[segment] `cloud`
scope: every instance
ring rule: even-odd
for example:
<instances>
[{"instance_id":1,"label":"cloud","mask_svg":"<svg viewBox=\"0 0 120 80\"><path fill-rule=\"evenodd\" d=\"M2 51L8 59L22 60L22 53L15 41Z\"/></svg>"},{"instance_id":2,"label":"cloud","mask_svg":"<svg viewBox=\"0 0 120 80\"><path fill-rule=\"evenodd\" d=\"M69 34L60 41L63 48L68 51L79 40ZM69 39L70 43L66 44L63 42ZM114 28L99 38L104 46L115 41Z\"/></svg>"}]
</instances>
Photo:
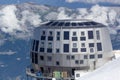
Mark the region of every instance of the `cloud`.
<instances>
[{"instance_id":1,"label":"cloud","mask_svg":"<svg viewBox=\"0 0 120 80\"><path fill-rule=\"evenodd\" d=\"M92 3L96 3L103 2L107 2L111 3L120 4L120 0L65 0L65 1L70 3L75 2L79 2Z\"/></svg>"},{"instance_id":2,"label":"cloud","mask_svg":"<svg viewBox=\"0 0 120 80\"><path fill-rule=\"evenodd\" d=\"M6 52L0 52L0 55L12 55L16 53L17 52L15 52L11 50L10 50Z\"/></svg>"},{"instance_id":3,"label":"cloud","mask_svg":"<svg viewBox=\"0 0 120 80\"><path fill-rule=\"evenodd\" d=\"M18 25L19 23L18 19L16 17L15 13L17 10L16 6L12 5L9 5L5 7L1 10L0 11L0 28L3 32L8 33L10 33L14 31L15 30L20 30L21 31L22 30L20 26Z\"/></svg>"}]
</instances>

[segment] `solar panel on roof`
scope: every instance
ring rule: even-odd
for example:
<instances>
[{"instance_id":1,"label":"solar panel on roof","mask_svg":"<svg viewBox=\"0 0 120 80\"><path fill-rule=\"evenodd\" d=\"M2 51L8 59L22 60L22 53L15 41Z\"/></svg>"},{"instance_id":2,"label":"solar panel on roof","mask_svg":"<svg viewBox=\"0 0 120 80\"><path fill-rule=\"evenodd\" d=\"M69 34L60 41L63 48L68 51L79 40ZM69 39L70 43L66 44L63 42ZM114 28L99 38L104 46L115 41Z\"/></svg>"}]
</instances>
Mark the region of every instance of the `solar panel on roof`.
<instances>
[{"instance_id":1,"label":"solar panel on roof","mask_svg":"<svg viewBox=\"0 0 120 80\"><path fill-rule=\"evenodd\" d=\"M82 23L78 23L79 26L83 26L85 24Z\"/></svg>"},{"instance_id":2,"label":"solar panel on roof","mask_svg":"<svg viewBox=\"0 0 120 80\"><path fill-rule=\"evenodd\" d=\"M82 24L87 25L91 25L91 23L89 22L85 22Z\"/></svg>"},{"instance_id":3,"label":"solar panel on roof","mask_svg":"<svg viewBox=\"0 0 120 80\"><path fill-rule=\"evenodd\" d=\"M77 24L75 23L71 23L72 26L77 26Z\"/></svg>"},{"instance_id":4,"label":"solar panel on roof","mask_svg":"<svg viewBox=\"0 0 120 80\"><path fill-rule=\"evenodd\" d=\"M58 22L58 26L63 26L64 22L60 22L59 24Z\"/></svg>"},{"instance_id":5,"label":"solar panel on roof","mask_svg":"<svg viewBox=\"0 0 120 80\"><path fill-rule=\"evenodd\" d=\"M90 24L95 25L99 24L95 22L90 22Z\"/></svg>"},{"instance_id":6,"label":"solar panel on roof","mask_svg":"<svg viewBox=\"0 0 120 80\"><path fill-rule=\"evenodd\" d=\"M70 26L70 22L66 22L65 25L66 26Z\"/></svg>"},{"instance_id":7,"label":"solar panel on roof","mask_svg":"<svg viewBox=\"0 0 120 80\"><path fill-rule=\"evenodd\" d=\"M54 22L51 26L56 26L54 25L58 24L58 22Z\"/></svg>"},{"instance_id":8,"label":"solar panel on roof","mask_svg":"<svg viewBox=\"0 0 120 80\"><path fill-rule=\"evenodd\" d=\"M46 24L45 25L47 26L53 23L52 21L50 22L49 22Z\"/></svg>"}]
</instances>

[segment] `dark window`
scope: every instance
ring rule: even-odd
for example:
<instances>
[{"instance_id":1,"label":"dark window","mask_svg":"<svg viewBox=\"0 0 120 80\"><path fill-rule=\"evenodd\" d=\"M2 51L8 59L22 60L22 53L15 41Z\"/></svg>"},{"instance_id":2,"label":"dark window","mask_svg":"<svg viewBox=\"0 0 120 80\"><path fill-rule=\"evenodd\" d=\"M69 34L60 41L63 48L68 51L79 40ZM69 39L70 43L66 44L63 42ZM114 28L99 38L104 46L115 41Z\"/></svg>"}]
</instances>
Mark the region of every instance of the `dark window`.
<instances>
[{"instance_id":1,"label":"dark window","mask_svg":"<svg viewBox=\"0 0 120 80\"><path fill-rule=\"evenodd\" d=\"M85 43L81 43L81 47L85 47Z\"/></svg>"},{"instance_id":2,"label":"dark window","mask_svg":"<svg viewBox=\"0 0 120 80\"><path fill-rule=\"evenodd\" d=\"M38 55L39 54L35 53L35 64L38 64Z\"/></svg>"},{"instance_id":3,"label":"dark window","mask_svg":"<svg viewBox=\"0 0 120 80\"><path fill-rule=\"evenodd\" d=\"M84 59L88 59L88 55L84 55Z\"/></svg>"},{"instance_id":4,"label":"dark window","mask_svg":"<svg viewBox=\"0 0 120 80\"><path fill-rule=\"evenodd\" d=\"M58 23L59 22L55 22L50 26L56 26Z\"/></svg>"},{"instance_id":5,"label":"dark window","mask_svg":"<svg viewBox=\"0 0 120 80\"><path fill-rule=\"evenodd\" d=\"M52 36L52 31L49 31L49 35Z\"/></svg>"},{"instance_id":6,"label":"dark window","mask_svg":"<svg viewBox=\"0 0 120 80\"><path fill-rule=\"evenodd\" d=\"M72 54L71 59L75 59L75 56L73 55Z\"/></svg>"},{"instance_id":7,"label":"dark window","mask_svg":"<svg viewBox=\"0 0 120 80\"><path fill-rule=\"evenodd\" d=\"M102 47L101 43L97 43L97 51L102 51Z\"/></svg>"},{"instance_id":8,"label":"dark window","mask_svg":"<svg viewBox=\"0 0 120 80\"><path fill-rule=\"evenodd\" d=\"M73 36L76 36L76 32L73 32Z\"/></svg>"},{"instance_id":9,"label":"dark window","mask_svg":"<svg viewBox=\"0 0 120 80\"><path fill-rule=\"evenodd\" d=\"M80 64L83 64L85 62L82 60L80 60Z\"/></svg>"},{"instance_id":10,"label":"dark window","mask_svg":"<svg viewBox=\"0 0 120 80\"><path fill-rule=\"evenodd\" d=\"M52 36L48 36L48 41L53 41L53 37Z\"/></svg>"},{"instance_id":11,"label":"dark window","mask_svg":"<svg viewBox=\"0 0 120 80\"><path fill-rule=\"evenodd\" d=\"M98 54L98 58L102 58L103 55L102 54Z\"/></svg>"},{"instance_id":12,"label":"dark window","mask_svg":"<svg viewBox=\"0 0 120 80\"><path fill-rule=\"evenodd\" d=\"M69 44L64 44L63 48L64 52L69 52Z\"/></svg>"},{"instance_id":13,"label":"dark window","mask_svg":"<svg viewBox=\"0 0 120 80\"><path fill-rule=\"evenodd\" d=\"M33 52L31 53L32 63L36 62L35 61L35 58L33 57L35 57Z\"/></svg>"},{"instance_id":14,"label":"dark window","mask_svg":"<svg viewBox=\"0 0 120 80\"><path fill-rule=\"evenodd\" d=\"M70 55L67 55L66 58L68 60L70 60Z\"/></svg>"},{"instance_id":15,"label":"dark window","mask_svg":"<svg viewBox=\"0 0 120 80\"><path fill-rule=\"evenodd\" d=\"M47 56L47 61L52 61L52 57L51 56Z\"/></svg>"},{"instance_id":16,"label":"dark window","mask_svg":"<svg viewBox=\"0 0 120 80\"><path fill-rule=\"evenodd\" d=\"M78 49L76 48L72 48L72 52L78 52Z\"/></svg>"},{"instance_id":17,"label":"dark window","mask_svg":"<svg viewBox=\"0 0 120 80\"><path fill-rule=\"evenodd\" d=\"M81 52L86 52L86 48L81 48Z\"/></svg>"},{"instance_id":18,"label":"dark window","mask_svg":"<svg viewBox=\"0 0 120 80\"><path fill-rule=\"evenodd\" d=\"M64 22L60 22L59 24L58 22L58 26L63 26L64 24Z\"/></svg>"},{"instance_id":19,"label":"dark window","mask_svg":"<svg viewBox=\"0 0 120 80\"><path fill-rule=\"evenodd\" d=\"M72 37L72 41L77 41L77 37Z\"/></svg>"},{"instance_id":20,"label":"dark window","mask_svg":"<svg viewBox=\"0 0 120 80\"><path fill-rule=\"evenodd\" d=\"M36 40L36 44L35 51L38 51L39 42L40 41Z\"/></svg>"},{"instance_id":21,"label":"dark window","mask_svg":"<svg viewBox=\"0 0 120 80\"><path fill-rule=\"evenodd\" d=\"M64 31L64 40L69 40L69 31Z\"/></svg>"},{"instance_id":22,"label":"dark window","mask_svg":"<svg viewBox=\"0 0 120 80\"><path fill-rule=\"evenodd\" d=\"M53 22L51 22L53 21L49 22L45 25L47 26L51 25Z\"/></svg>"},{"instance_id":23,"label":"dark window","mask_svg":"<svg viewBox=\"0 0 120 80\"><path fill-rule=\"evenodd\" d=\"M59 42L60 38L58 35L56 40L58 40Z\"/></svg>"},{"instance_id":24,"label":"dark window","mask_svg":"<svg viewBox=\"0 0 120 80\"><path fill-rule=\"evenodd\" d=\"M94 52L94 48L90 48L90 53L93 53Z\"/></svg>"},{"instance_id":25,"label":"dark window","mask_svg":"<svg viewBox=\"0 0 120 80\"><path fill-rule=\"evenodd\" d=\"M35 40L33 40L33 44L32 49L34 51L35 44Z\"/></svg>"},{"instance_id":26,"label":"dark window","mask_svg":"<svg viewBox=\"0 0 120 80\"><path fill-rule=\"evenodd\" d=\"M100 32L98 31L96 31L96 34L97 40L100 40Z\"/></svg>"},{"instance_id":27,"label":"dark window","mask_svg":"<svg viewBox=\"0 0 120 80\"><path fill-rule=\"evenodd\" d=\"M45 36L41 36L41 40L45 40L47 38Z\"/></svg>"},{"instance_id":28,"label":"dark window","mask_svg":"<svg viewBox=\"0 0 120 80\"><path fill-rule=\"evenodd\" d=\"M60 52L59 49L56 49L56 53L59 53Z\"/></svg>"},{"instance_id":29,"label":"dark window","mask_svg":"<svg viewBox=\"0 0 120 80\"><path fill-rule=\"evenodd\" d=\"M40 56L40 60L44 60L44 56Z\"/></svg>"},{"instance_id":30,"label":"dark window","mask_svg":"<svg viewBox=\"0 0 120 80\"><path fill-rule=\"evenodd\" d=\"M44 52L44 48L40 48L40 52Z\"/></svg>"},{"instance_id":31,"label":"dark window","mask_svg":"<svg viewBox=\"0 0 120 80\"><path fill-rule=\"evenodd\" d=\"M80 37L81 42L82 41L86 41L86 37Z\"/></svg>"},{"instance_id":32,"label":"dark window","mask_svg":"<svg viewBox=\"0 0 120 80\"><path fill-rule=\"evenodd\" d=\"M42 35L45 35L45 31L42 31Z\"/></svg>"},{"instance_id":33,"label":"dark window","mask_svg":"<svg viewBox=\"0 0 120 80\"><path fill-rule=\"evenodd\" d=\"M90 59L91 59L95 58L95 55L90 55Z\"/></svg>"},{"instance_id":34,"label":"dark window","mask_svg":"<svg viewBox=\"0 0 120 80\"><path fill-rule=\"evenodd\" d=\"M93 31L88 31L88 39L93 39L94 38L93 35Z\"/></svg>"},{"instance_id":35,"label":"dark window","mask_svg":"<svg viewBox=\"0 0 120 80\"><path fill-rule=\"evenodd\" d=\"M79 61L77 60L75 60L75 64L79 64Z\"/></svg>"},{"instance_id":36,"label":"dark window","mask_svg":"<svg viewBox=\"0 0 120 80\"><path fill-rule=\"evenodd\" d=\"M57 32L57 36L60 36L60 32Z\"/></svg>"},{"instance_id":37,"label":"dark window","mask_svg":"<svg viewBox=\"0 0 120 80\"><path fill-rule=\"evenodd\" d=\"M81 32L81 36L84 36L86 34L83 32Z\"/></svg>"},{"instance_id":38,"label":"dark window","mask_svg":"<svg viewBox=\"0 0 120 80\"><path fill-rule=\"evenodd\" d=\"M94 47L94 43L89 43L89 47Z\"/></svg>"},{"instance_id":39,"label":"dark window","mask_svg":"<svg viewBox=\"0 0 120 80\"><path fill-rule=\"evenodd\" d=\"M56 65L60 65L59 61L56 61Z\"/></svg>"},{"instance_id":40,"label":"dark window","mask_svg":"<svg viewBox=\"0 0 120 80\"><path fill-rule=\"evenodd\" d=\"M47 48L47 52L50 53L52 53L52 49L51 48Z\"/></svg>"}]
</instances>

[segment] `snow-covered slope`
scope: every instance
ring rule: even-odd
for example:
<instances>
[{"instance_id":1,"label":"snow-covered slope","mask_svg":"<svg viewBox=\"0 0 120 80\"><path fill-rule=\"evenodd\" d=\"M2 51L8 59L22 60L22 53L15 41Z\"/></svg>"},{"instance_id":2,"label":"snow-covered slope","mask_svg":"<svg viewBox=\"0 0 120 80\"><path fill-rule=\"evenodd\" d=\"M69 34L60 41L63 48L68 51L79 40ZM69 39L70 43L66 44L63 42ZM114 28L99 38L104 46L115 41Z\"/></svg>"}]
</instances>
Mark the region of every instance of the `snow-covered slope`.
<instances>
[{"instance_id":1,"label":"snow-covered slope","mask_svg":"<svg viewBox=\"0 0 120 80\"><path fill-rule=\"evenodd\" d=\"M87 75L84 76L79 79L82 80L120 80L120 57L116 59L107 63L101 67L92 72ZM117 52L117 56L120 56L120 51L114 51Z\"/></svg>"}]
</instances>

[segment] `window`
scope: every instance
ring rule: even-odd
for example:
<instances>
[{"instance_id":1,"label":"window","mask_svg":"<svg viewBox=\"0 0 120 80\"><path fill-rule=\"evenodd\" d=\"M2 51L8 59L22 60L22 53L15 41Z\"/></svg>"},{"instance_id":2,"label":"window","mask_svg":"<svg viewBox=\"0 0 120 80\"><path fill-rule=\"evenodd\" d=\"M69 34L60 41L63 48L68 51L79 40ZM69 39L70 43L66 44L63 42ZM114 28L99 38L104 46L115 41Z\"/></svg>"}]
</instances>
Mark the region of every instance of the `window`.
<instances>
[{"instance_id":1,"label":"window","mask_svg":"<svg viewBox=\"0 0 120 80\"><path fill-rule=\"evenodd\" d=\"M41 42L40 47L43 48L44 48L44 42Z\"/></svg>"},{"instance_id":2,"label":"window","mask_svg":"<svg viewBox=\"0 0 120 80\"><path fill-rule=\"evenodd\" d=\"M36 40L36 44L35 51L38 51L39 41L40 40Z\"/></svg>"},{"instance_id":3,"label":"window","mask_svg":"<svg viewBox=\"0 0 120 80\"><path fill-rule=\"evenodd\" d=\"M78 52L78 48L72 48L72 52Z\"/></svg>"},{"instance_id":4,"label":"window","mask_svg":"<svg viewBox=\"0 0 120 80\"><path fill-rule=\"evenodd\" d=\"M72 41L77 41L77 37L72 37Z\"/></svg>"},{"instance_id":5,"label":"window","mask_svg":"<svg viewBox=\"0 0 120 80\"><path fill-rule=\"evenodd\" d=\"M56 49L56 53L59 53L60 52L59 49Z\"/></svg>"},{"instance_id":6,"label":"window","mask_svg":"<svg viewBox=\"0 0 120 80\"><path fill-rule=\"evenodd\" d=\"M94 48L90 48L90 53L93 53L94 52Z\"/></svg>"},{"instance_id":7,"label":"window","mask_svg":"<svg viewBox=\"0 0 120 80\"><path fill-rule=\"evenodd\" d=\"M70 55L66 55L66 59L69 60L70 60Z\"/></svg>"},{"instance_id":8,"label":"window","mask_svg":"<svg viewBox=\"0 0 120 80\"><path fill-rule=\"evenodd\" d=\"M91 59L95 58L95 55L90 55L90 59Z\"/></svg>"},{"instance_id":9,"label":"window","mask_svg":"<svg viewBox=\"0 0 120 80\"><path fill-rule=\"evenodd\" d=\"M33 42L32 49L34 52L35 41L34 39Z\"/></svg>"},{"instance_id":10,"label":"window","mask_svg":"<svg viewBox=\"0 0 120 80\"><path fill-rule=\"evenodd\" d=\"M84 59L88 59L88 55L84 55Z\"/></svg>"},{"instance_id":11,"label":"window","mask_svg":"<svg viewBox=\"0 0 120 80\"><path fill-rule=\"evenodd\" d=\"M89 47L94 47L94 43L89 43Z\"/></svg>"},{"instance_id":12,"label":"window","mask_svg":"<svg viewBox=\"0 0 120 80\"><path fill-rule=\"evenodd\" d=\"M73 36L76 36L76 32L73 32Z\"/></svg>"},{"instance_id":13,"label":"window","mask_svg":"<svg viewBox=\"0 0 120 80\"><path fill-rule=\"evenodd\" d=\"M35 64L38 64L38 55L39 54L35 53Z\"/></svg>"},{"instance_id":14,"label":"window","mask_svg":"<svg viewBox=\"0 0 120 80\"><path fill-rule=\"evenodd\" d=\"M88 31L88 39L93 39L94 38L93 35L93 31Z\"/></svg>"},{"instance_id":15,"label":"window","mask_svg":"<svg viewBox=\"0 0 120 80\"><path fill-rule=\"evenodd\" d=\"M53 31L49 31L49 34L51 37L53 33L51 32Z\"/></svg>"},{"instance_id":16,"label":"window","mask_svg":"<svg viewBox=\"0 0 120 80\"><path fill-rule=\"evenodd\" d=\"M58 40L59 42L60 38L58 35L56 40Z\"/></svg>"},{"instance_id":17,"label":"window","mask_svg":"<svg viewBox=\"0 0 120 80\"><path fill-rule=\"evenodd\" d=\"M81 48L81 52L86 52L86 48Z\"/></svg>"},{"instance_id":18,"label":"window","mask_svg":"<svg viewBox=\"0 0 120 80\"><path fill-rule=\"evenodd\" d=\"M52 48L52 43L50 41L48 44L48 48Z\"/></svg>"},{"instance_id":19,"label":"window","mask_svg":"<svg viewBox=\"0 0 120 80\"><path fill-rule=\"evenodd\" d=\"M40 56L40 60L44 61L42 60L44 60L44 56Z\"/></svg>"},{"instance_id":20,"label":"window","mask_svg":"<svg viewBox=\"0 0 120 80\"><path fill-rule=\"evenodd\" d=\"M64 51L62 52L69 52L69 44L64 44L63 49Z\"/></svg>"},{"instance_id":21,"label":"window","mask_svg":"<svg viewBox=\"0 0 120 80\"><path fill-rule=\"evenodd\" d=\"M102 54L98 54L98 58L102 58L104 56Z\"/></svg>"},{"instance_id":22,"label":"window","mask_svg":"<svg viewBox=\"0 0 120 80\"><path fill-rule=\"evenodd\" d=\"M73 43L73 47L77 47L77 43Z\"/></svg>"},{"instance_id":23,"label":"window","mask_svg":"<svg viewBox=\"0 0 120 80\"><path fill-rule=\"evenodd\" d=\"M60 32L57 32L56 39L56 40L60 40Z\"/></svg>"},{"instance_id":24,"label":"window","mask_svg":"<svg viewBox=\"0 0 120 80\"><path fill-rule=\"evenodd\" d=\"M59 61L56 61L56 65L60 65Z\"/></svg>"},{"instance_id":25,"label":"window","mask_svg":"<svg viewBox=\"0 0 120 80\"><path fill-rule=\"evenodd\" d=\"M85 36L85 33L83 32L81 32L81 36Z\"/></svg>"},{"instance_id":26,"label":"window","mask_svg":"<svg viewBox=\"0 0 120 80\"><path fill-rule=\"evenodd\" d=\"M45 31L42 31L42 35L45 35Z\"/></svg>"},{"instance_id":27,"label":"window","mask_svg":"<svg viewBox=\"0 0 120 80\"><path fill-rule=\"evenodd\" d=\"M64 40L69 40L69 31L64 31Z\"/></svg>"},{"instance_id":28,"label":"window","mask_svg":"<svg viewBox=\"0 0 120 80\"><path fill-rule=\"evenodd\" d=\"M75 64L79 64L79 61L77 60L75 60Z\"/></svg>"},{"instance_id":29,"label":"window","mask_svg":"<svg viewBox=\"0 0 120 80\"><path fill-rule=\"evenodd\" d=\"M97 51L102 51L102 47L101 43L97 43Z\"/></svg>"},{"instance_id":30,"label":"window","mask_svg":"<svg viewBox=\"0 0 120 80\"><path fill-rule=\"evenodd\" d=\"M81 47L85 47L85 43L81 43Z\"/></svg>"},{"instance_id":31,"label":"window","mask_svg":"<svg viewBox=\"0 0 120 80\"><path fill-rule=\"evenodd\" d=\"M76 74L76 77L80 77L80 74Z\"/></svg>"},{"instance_id":32,"label":"window","mask_svg":"<svg viewBox=\"0 0 120 80\"><path fill-rule=\"evenodd\" d=\"M47 48L47 52L49 53L52 53L52 48Z\"/></svg>"},{"instance_id":33,"label":"window","mask_svg":"<svg viewBox=\"0 0 120 80\"><path fill-rule=\"evenodd\" d=\"M34 53L32 51L31 55L32 59L32 63L36 62L35 61L34 58L35 60L34 55Z\"/></svg>"},{"instance_id":34,"label":"window","mask_svg":"<svg viewBox=\"0 0 120 80\"><path fill-rule=\"evenodd\" d=\"M52 36L48 36L48 41L53 41L53 37Z\"/></svg>"},{"instance_id":35,"label":"window","mask_svg":"<svg viewBox=\"0 0 120 80\"><path fill-rule=\"evenodd\" d=\"M98 31L96 31L96 34L97 40L100 40L100 32Z\"/></svg>"},{"instance_id":36,"label":"window","mask_svg":"<svg viewBox=\"0 0 120 80\"><path fill-rule=\"evenodd\" d=\"M40 52L44 52L44 48L40 48Z\"/></svg>"},{"instance_id":37,"label":"window","mask_svg":"<svg viewBox=\"0 0 120 80\"><path fill-rule=\"evenodd\" d=\"M80 64L83 64L85 62L82 60L80 60Z\"/></svg>"},{"instance_id":38,"label":"window","mask_svg":"<svg viewBox=\"0 0 120 80\"><path fill-rule=\"evenodd\" d=\"M86 41L86 37L80 37L80 41Z\"/></svg>"},{"instance_id":39,"label":"window","mask_svg":"<svg viewBox=\"0 0 120 80\"><path fill-rule=\"evenodd\" d=\"M60 32L57 32L57 36L60 36Z\"/></svg>"},{"instance_id":40,"label":"window","mask_svg":"<svg viewBox=\"0 0 120 80\"><path fill-rule=\"evenodd\" d=\"M51 56L47 56L47 61L52 61L52 57Z\"/></svg>"},{"instance_id":41,"label":"window","mask_svg":"<svg viewBox=\"0 0 120 80\"><path fill-rule=\"evenodd\" d=\"M72 54L71 59L75 59L75 56L73 55Z\"/></svg>"},{"instance_id":42,"label":"window","mask_svg":"<svg viewBox=\"0 0 120 80\"><path fill-rule=\"evenodd\" d=\"M45 40L47 38L45 36L41 36L41 40Z\"/></svg>"}]
</instances>

